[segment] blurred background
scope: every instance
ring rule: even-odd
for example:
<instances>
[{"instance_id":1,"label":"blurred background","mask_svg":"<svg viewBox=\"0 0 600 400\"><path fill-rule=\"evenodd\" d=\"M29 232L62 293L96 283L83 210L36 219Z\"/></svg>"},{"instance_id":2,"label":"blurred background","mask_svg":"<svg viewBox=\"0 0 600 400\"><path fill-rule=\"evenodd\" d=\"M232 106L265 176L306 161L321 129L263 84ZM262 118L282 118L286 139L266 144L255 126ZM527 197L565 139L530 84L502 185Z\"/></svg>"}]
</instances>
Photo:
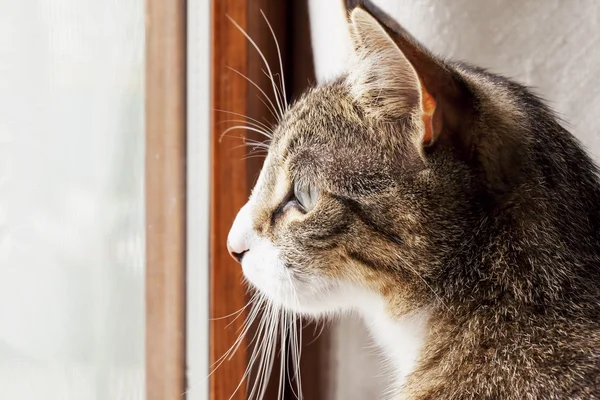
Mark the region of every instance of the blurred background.
<instances>
[{"instance_id":1,"label":"blurred background","mask_svg":"<svg viewBox=\"0 0 600 400\"><path fill-rule=\"evenodd\" d=\"M144 0L28 0L22 1L0 0L0 399L143 399L144 393Z\"/></svg>"},{"instance_id":2,"label":"blurred background","mask_svg":"<svg viewBox=\"0 0 600 400\"><path fill-rule=\"evenodd\" d=\"M225 16L230 16L253 37L271 65L278 65L277 48L260 10L267 15L279 42L289 101L300 95L307 87L335 78L345 70L350 48L343 0L0 0L0 400L229 399L244 373L249 354L244 347L209 377L210 367L234 342L243 319L222 319L242 307L247 299L239 268L227 254L225 239L236 212L246 200L263 160L248 157L248 149L239 146L244 138L258 139L251 131L218 142L219 135L239 118L216 110L225 110L272 123L272 118L257 97L259 91L230 67L252 79L266 91L269 87L260 55ZM436 54L477 64L531 86L554 108L597 161L600 155L600 3L594 0L374 0ZM361 322L344 318L329 324L318 338L313 325L306 329L302 368L305 399L380 399L389 380ZM244 386L232 398L246 399ZM295 397L289 384L285 398ZM278 398L272 390L266 398Z\"/></svg>"}]
</instances>

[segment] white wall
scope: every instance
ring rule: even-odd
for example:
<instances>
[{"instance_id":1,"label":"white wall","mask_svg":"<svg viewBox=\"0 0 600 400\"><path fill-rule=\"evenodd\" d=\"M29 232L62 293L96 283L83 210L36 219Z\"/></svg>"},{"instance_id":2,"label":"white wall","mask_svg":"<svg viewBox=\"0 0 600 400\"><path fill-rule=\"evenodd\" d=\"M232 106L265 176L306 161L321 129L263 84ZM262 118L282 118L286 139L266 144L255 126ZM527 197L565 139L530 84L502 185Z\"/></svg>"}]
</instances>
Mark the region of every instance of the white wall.
<instances>
[{"instance_id":1,"label":"white wall","mask_svg":"<svg viewBox=\"0 0 600 400\"><path fill-rule=\"evenodd\" d=\"M534 87L536 92L546 99L566 122L566 126L580 139L596 159L600 159L600 3L594 0L569 1L553 0L499 0L483 2L479 0L377 0L373 1L393 16L418 39L437 54L480 65ZM332 398L353 400L358 399L377 398L386 379L376 378L363 382L364 372L377 371L378 360L364 347L369 345L364 330L355 327L359 322L344 320L334 328L334 347L332 359L338 365ZM349 48L349 43L341 0L310 0L311 31L318 80L323 81L343 71Z\"/></svg>"}]
</instances>

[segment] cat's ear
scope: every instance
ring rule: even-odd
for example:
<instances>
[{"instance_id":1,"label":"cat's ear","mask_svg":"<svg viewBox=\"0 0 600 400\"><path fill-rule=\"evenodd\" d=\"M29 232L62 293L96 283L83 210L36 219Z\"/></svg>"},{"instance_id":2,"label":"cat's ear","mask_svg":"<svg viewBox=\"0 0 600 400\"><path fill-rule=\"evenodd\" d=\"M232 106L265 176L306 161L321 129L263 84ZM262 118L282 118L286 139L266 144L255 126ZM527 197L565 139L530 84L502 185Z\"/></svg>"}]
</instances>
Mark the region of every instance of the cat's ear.
<instances>
[{"instance_id":1,"label":"cat's ear","mask_svg":"<svg viewBox=\"0 0 600 400\"><path fill-rule=\"evenodd\" d=\"M461 137L466 128L472 107L469 93L462 82L442 61L436 58L395 22L374 6L369 5L369 10L364 10L364 5L353 10L350 15L350 29L356 58L349 74L349 84L355 97L364 101L383 116L397 116L409 113L417 113L423 123L424 129L419 141L422 146L427 147L438 141L449 140L453 142Z\"/></svg>"},{"instance_id":2,"label":"cat's ear","mask_svg":"<svg viewBox=\"0 0 600 400\"><path fill-rule=\"evenodd\" d=\"M405 114L410 112L419 106L422 90L417 73L411 64L379 23L368 13L360 8L355 8L350 17L350 30L352 42L355 51L348 78L348 82L356 99L369 105L373 111L384 117Z\"/></svg>"}]
</instances>

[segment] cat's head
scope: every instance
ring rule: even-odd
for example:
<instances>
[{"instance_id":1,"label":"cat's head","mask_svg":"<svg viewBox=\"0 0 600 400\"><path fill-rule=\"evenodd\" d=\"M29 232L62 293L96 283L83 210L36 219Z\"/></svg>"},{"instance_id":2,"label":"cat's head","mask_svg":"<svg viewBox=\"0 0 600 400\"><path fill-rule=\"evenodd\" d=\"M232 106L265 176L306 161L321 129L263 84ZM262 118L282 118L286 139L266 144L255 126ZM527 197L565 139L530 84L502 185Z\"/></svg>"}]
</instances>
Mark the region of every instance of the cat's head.
<instances>
[{"instance_id":1,"label":"cat's head","mask_svg":"<svg viewBox=\"0 0 600 400\"><path fill-rule=\"evenodd\" d=\"M517 103L521 87L469 67L445 62L433 56L385 15L357 8L351 13L349 23L355 55L347 74L334 81L310 90L294 103L277 126L261 174L248 202L237 215L228 239L229 250L241 263L245 276L261 292L277 304L308 314L315 315L358 307L367 299L383 299L394 313L401 314L434 304L448 274L446 268L459 251L468 252L476 233L492 207L510 197L528 167L523 160L530 142L522 109Z\"/></svg>"}]
</instances>

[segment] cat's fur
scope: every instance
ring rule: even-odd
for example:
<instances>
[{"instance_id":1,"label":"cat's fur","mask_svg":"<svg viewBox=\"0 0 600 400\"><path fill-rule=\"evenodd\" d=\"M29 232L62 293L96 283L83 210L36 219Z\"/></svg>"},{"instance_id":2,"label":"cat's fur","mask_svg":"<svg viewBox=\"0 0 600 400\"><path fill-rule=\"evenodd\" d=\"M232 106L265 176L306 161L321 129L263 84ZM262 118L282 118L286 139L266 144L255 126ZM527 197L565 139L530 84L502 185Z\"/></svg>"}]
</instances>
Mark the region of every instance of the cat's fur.
<instances>
[{"instance_id":1,"label":"cat's fur","mask_svg":"<svg viewBox=\"0 0 600 400\"><path fill-rule=\"evenodd\" d=\"M312 316L347 310L359 310L397 368L399 399L600 399L600 188L596 167L572 135L563 128L550 110L523 86L475 67L435 58L375 6L367 4L352 11L350 24L356 57L347 75L309 91L295 102L278 125L263 170L249 201L237 218L229 238L236 253L246 251L241 264L248 279L274 302ZM306 213L294 205L293 184L306 181L321 191L316 208Z\"/></svg>"}]
</instances>

